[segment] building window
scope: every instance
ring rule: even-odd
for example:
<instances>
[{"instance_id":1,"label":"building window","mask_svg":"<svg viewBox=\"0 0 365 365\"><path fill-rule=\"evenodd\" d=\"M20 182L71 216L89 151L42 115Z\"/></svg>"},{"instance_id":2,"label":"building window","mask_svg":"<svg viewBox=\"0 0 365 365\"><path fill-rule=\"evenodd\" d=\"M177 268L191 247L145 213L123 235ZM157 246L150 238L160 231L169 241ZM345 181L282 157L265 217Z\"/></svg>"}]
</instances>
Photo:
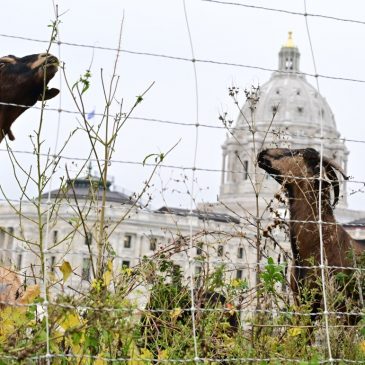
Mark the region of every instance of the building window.
<instances>
[{"instance_id":1,"label":"building window","mask_svg":"<svg viewBox=\"0 0 365 365\"><path fill-rule=\"evenodd\" d=\"M51 256L50 265L50 271L53 273L55 270L56 256Z\"/></svg>"},{"instance_id":2,"label":"building window","mask_svg":"<svg viewBox=\"0 0 365 365\"><path fill-rule=\"evenodd\" d=\"M217 253L218 257L222 257L224 252L224 249L222 245L219 245L218 248Z\"/></svg>"},{"instance_id":3,"label":"building window","mask_svg":"<svg viewBox=\"0 0 365 365\"><path fill-rule=\"evenodd\" d=\"M244 180L248 180L248 160L244 160L243 162L244 176Z\"/></svg>"},{"instance_id":4,"label":"building window","mask_svg":"<svg viewBox=\"0 0 365 365\"><path fill-rule=\"evenodd\" d=\"M7 230L8 234L7 243L7 249L11 250L13 248L14 232L14 228L12 227L8 227Z\"/></svg>"},{"instance_id":5,"label":"building window","mask_svg":"<svg viewBox=\"0 0 365 365\"><path fill-rule=\"evenodd\" d=\"M272 113L275 114L276 114L278 110L278 106L277 105L273 105L272 108Z\"/></svg>"},{"instance_id":6,"label":"building window","mask_svg":"<svg viewBox=\"0 0 365 365\"><path fill-rule=\"evenodd\" d=\"M155 237L150 237L149 242L150 240L150 249L151 251L155 251L157 247L157 238Z\"/></svg>"},{"instance_id":7,"label":"building window","mask_svg":"<svg viewBox=\"0 0 365 365\"><path fill-rule=\"evenodd\" d=\"M82 271L81 276L82 280L89 281L90 279L90 272L91 262L90 258L83 258L82 267Z\"/></svg>"},{"instance_id":8,"label":"building window","mask_svg":"<svg viewBox=\"0 0 365 365\"><path fill-rule=\"evenodd\" d=\"M290 56L289 60L287 57L286 59L286 63L285 65L287 70L293 70L293 60Z\"/></svg>"},{"instance_id":9,"label":"building window","mask_svg":"<svg viewBox=\"0 0 365 365\"><path fill-rule=\"evenodd\" d=\"M58 231L56 230L54 231L53 232L53 242L55 245L58 241Z\"/></svg>"},{"instance_id":10,"label":"building window","mask_svg":"<svg viewBox=\"0 0 365 365\"><path fill-rule=\"evenodd\" d=\"M6 247L4 246L5 244L5 236L4 227L0 227L0 246L2 247Z\"/></svg>"},{"instance_id":11,"label":"building window","mask_svg":"<svg viewBox=\"0 0 365 365\"><path fill-rule=\"evenodd\" d=\"M22 254L18 254L17 261L17 270L20 270L22 266L22 256L23 256Z\"/></svg>"},{"instance_id":12,"label":"building window","mask_svg":"<svg viewBox=\"0 0 365 365\"><path fill-rule=\"evenodd\" d=\"M237 271L236 269L236 279L242 279L243 277L243 271L242 269L238 269Z\"/></svg>"},{"instance_id":13,"label":"building window","mask_svg":"<svg viewBox=\"0 0 365 365\"><path fill-rule=\"evenodd\" d=\"M200 241L197 245L196 250L196 254L198 255L202 255L202 253L203 243L201 242Z\"/></svg>"},{"instance_id":14,"label":"building window","mask_svg":"<svg viewBox=\"0 0 365 365\"><path fill-rule=\"evenodd\" d=\"M244 251L243 247L238 247L237 257L240 259L242 259L244 255Z\"/></svg>"},{"instance_id":15,"label":"building window","mask_svg":"<svg viewBox=\"0 0 365 365\"><path fill-rule=\"evenodd\" d=\"M87 232L85 238L85 245L90 246L91 246L92 242L92 234L91 232Z\"/></svg>"},{"instance_id":16,"label":"building window","mask_svg":"<svg viewBox=\"0 0 365 365\"><path fill-rule=\"evenodd\" d=\"M132 239L132 235L128 234L127 233L124 237L124 241L123 242L124 248L131 248Z\"/></svg>"},{"instance_id":17,"label":"building window","mask_svg":"<svg viewBox=\"0 0 365 365\"><path fill-rule=\"evenodd\" d=\"M122 267L123 269L131 267L130 266L130 261L126 260L123 260L122 263Z\"/></svg>"},{"instance_id":18,"label":"building window","mask_svg":"<svg viewBox=\"0 0 365 365\"><path fill-rule=\"evenodd\" d=\"M303 107L298 106L297 109L298 112L301 113L303 112Z\"/></svg>"}]
</instances>

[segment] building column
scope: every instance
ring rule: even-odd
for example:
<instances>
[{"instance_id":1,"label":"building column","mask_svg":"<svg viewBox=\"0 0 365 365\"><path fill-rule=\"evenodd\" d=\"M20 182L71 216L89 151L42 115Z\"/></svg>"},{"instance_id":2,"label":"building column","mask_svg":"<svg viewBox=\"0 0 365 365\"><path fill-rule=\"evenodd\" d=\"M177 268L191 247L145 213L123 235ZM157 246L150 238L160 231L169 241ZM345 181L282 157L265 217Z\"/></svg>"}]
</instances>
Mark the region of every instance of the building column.
<instances>
[{"instance_id":1,"label":"building column","mask_svg":"<svg viewBox=\"0 0 365 365\"><path fill-rule=\"evenodd\" d=\"M226 161L227 155L226 151L223 152L222 165L221 181L221 185L223 185L226 181Z\"/></svg>"},{"instance_id":2,"label":"building column","mask_svg":"<svg viewBox=\"0 0 365 365\"><path fill-rule=\"evenodd\" d=\"M343 197L344 205L347 206L347 180L345 179L343 179ZM344 159L344 166L343 166L346 177L347 175L347 170L348 164L347 157L345 154Z\"/></svg>"}]
</instances>

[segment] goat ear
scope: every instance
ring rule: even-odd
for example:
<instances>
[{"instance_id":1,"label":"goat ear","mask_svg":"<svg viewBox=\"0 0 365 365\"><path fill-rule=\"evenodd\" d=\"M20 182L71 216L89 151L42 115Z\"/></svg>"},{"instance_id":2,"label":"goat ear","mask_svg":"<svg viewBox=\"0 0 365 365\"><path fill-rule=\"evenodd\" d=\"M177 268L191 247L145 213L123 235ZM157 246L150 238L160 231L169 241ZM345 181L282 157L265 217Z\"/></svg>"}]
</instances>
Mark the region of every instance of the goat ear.
<instances>
[{"instance_id":1,"label":"goat ear","mask_svg":"<svg viewBox=\"0 0 365 365\"><path fill-rule=\"evenodd\" d=\"M303 152L303 158L308 161L312 161L314 160L318 162L320 157L319 154L315 149L311 148L306 148Z\"/></svg>"},{"instance_id":2,"label":"goat ear","mask_svg":"<svg viewBox=\"0 0 365 365\"><path fill-rule=\"evenodd\" d=\"M55 88L50 88L52 89L47 89L44 94L44 100L48 100L53 98L59 94L60 90L59 90ZM43 99L43 94L42 94L38 97L38 101L42 101Z\"/></svg>"},{"instance_id":3,"label":"goat ear","mask_svg":"<svg viewBox=\"0 0 365 365\"><path fill-rule=\"evenodd\" d=\"M302 155L304 160L310 168L312 168L314 174L316 175L318 174L319 176L320 167L319 169L320 162L320 158L319 154L315 149L311 148L307 148L303 151Z\"/></svg>"}]
</instances>

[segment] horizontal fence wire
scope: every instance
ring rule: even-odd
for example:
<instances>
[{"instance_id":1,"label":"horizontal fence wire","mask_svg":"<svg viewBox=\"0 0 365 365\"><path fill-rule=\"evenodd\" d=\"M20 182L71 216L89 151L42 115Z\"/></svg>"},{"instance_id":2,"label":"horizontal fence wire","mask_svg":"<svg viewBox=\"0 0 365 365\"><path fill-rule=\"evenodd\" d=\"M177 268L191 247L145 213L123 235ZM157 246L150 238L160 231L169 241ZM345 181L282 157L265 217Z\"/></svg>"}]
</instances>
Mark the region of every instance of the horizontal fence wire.
<instances>
[{"instance_id":1,"label":"horizontal fence wire","mask_svg":"<svg viewBox=\"0 0 365 365\"><path fill-rule=\"evenodd\" d=\"M107 47L92 45L83 44L68 42L53 42L56 44L82 48L86 48L102 50L108 51L119 52L141 56L148 56L179 61L198 63L205 64L212 64L222 66L231 66L241 68L254 69L264 71L273 72L277 72L276 69L258 66L241 64L241 63L226 62L222 61L207 59L191 58L175 56L171 55L147 52L122 49L111 47ZM305 72L297 72L297 74L301 74L307 76L318 78L330 79L331 80L344 81L358 83L365 83L365 79L359 79L344 77L335 76L320 74L316 74ZM19 36L13 36L4 34L0 34L0 37L25 40L30 41L44 43L49 43L49 41L32 38L23 37ZM283 71L279 71L284 74L288 72Z\"/></svg>"},{"instance_id":2,"label":"horizontal fence wire","mask_svg":"<svg viewBox=\"0 0 365 365\"><path fill-rule=\"evenodd\" d=\"M248 174L248 176L260 176L265 177L269 175L268 172L239 170L221 169L176 165L160 163L151 163L147 162L112 159L105 160L102 158L97 159L88 157L78 157L59 154L55 156L47 153L41 153L34 151L6 149L7 148L0 148L0 153L20 154L39 156L49 158L56 157L60 160L90 162L95 162L99 161L103 163L107 162L111 164L114 163L118 164L135 165L145 167L156 167L180 170L184 171L188 170L206 172L241 174ZM280 178L288 178L296 180L314 181L318 180L318 177L308 177L288 175L278 174L274 175ZM347 179L345 183L352 184L358 184L365 185L365 180L359 180ZM80 173L82 172L81 170L65 168L61 166L60 168L68 171Z\"/></svg>"},{"instance_id":3,"label":"horizontal fence wire","mask_svg":"<svg viewBox=\"0 0 365 365\"><path fill-rule=\"evenodd\" d=\"M223 216L214 216L215 212L211 213L209 210L199 209L195 210L190 214L187 208L185 212L174 212L174 208L170 208L170 211L160 211L157 209L147 209L136 206L136 210L141 209L149 214L154 213L161 216L179 218L183 217L188 218L191 216L203 221L209 221L230 224L238 227L242 226L251 226L256 223L265 222L316 224L322 223L322 224L330 226L344 226L349 228L354 227L361 227L365 226L365 223L359 222L345 222L345 223L329 221L307 220L300 220L280 217L276 216L268 217L252 217L242 216L236 212L231 212L227 213ZM93 200L88 200L88 203L84 202L83 204L75 204L63 201L59 202L55 201L50 204L53 206L68 208L85 208L89 207ZM12 207L9 208L13 210L17 208L14 204L28 205L37 207L36 198L34 201L30 201L15 199L7 199L1 198L0 202L7 203L11 203ZM119 211L123 212L131 207L131 204L127 203L119 203L118 205L108 204L104 206L98 205L93 208L98 210L103 207L111 210L112 211ZM45 198L41 205L47 206L46 197ZM235 218L243 219L238 222L231 220L229 220ZM125 219L125 222L134 218L132 216ZM74 197L67 198L72 201ZM215 204L221 204L218 200ZM27 214L32 213L27 210ZM225 219L223 221L217 219ZM132 210L131 214L135 213ZM90 216L93 216L90 211Z\"/></svg>"},{"instance_id":4,"label":"horizontal fence wire","mask_svg":"<svg viewBox=\"0 0 365 365\"><path fill-rule=\"evenodd\" d=\"M136 116L125 116L127 115L121 117L133 120L144 121L161 124L172 125L176 125L186 127L199 127L211 129L225 130L231 133L248 130L248 128L239 126L229 127L222 125L214 125L202 123L189 123L170 120L156 118L152 118ZM342 142L361 143L365 143L365 140L343 137L338 137L322 136L314 134L296 133L292 133L285 129L280 129L276 131L272 129L268 130L257 128L255 132L276 136L281 133L285 137L299 137L320 140L338 141ZM25 108L32 108L36 110L42 110L76 115L80 115L80 111L57 108L51 108L46 106L42 107L36 106L28 106L20 104L0 102L0 105L4 105ZM120 116L111 114L105 115L107 114L93 112L93 116L102 117L120 118Z\"/></svg>"},{"instance_id":5,"label":"horizontal fence wire","mask_svg":"<svg viewBox=\"0 0 365 365\"><path fill-rule=\"evenodd\" d=\"M60 308L77 310L81 312L86 311L104 312L108 313L112 312L121 313L127 313L133 315L140 315L146 313L173 313L177 308L168 309L150 308L142 307L138 308L122 307L109 307L101 304L93 306L75 305L69 303L55 302L51 300L46 305ZM275 316L284 315L303 317L311 317L323 315L323 312L304 312L287 310L269 309L254 309L246 308L240 309L234 308L206 308L197 306L197 309L202 312L211 313L227 313L258 314L258 313L271 315ZM0 301L0 304L6 305L10 305L16 308L23 308L42 307L42 303L37 302L24 304L11 301ZM353 311L349 312L343 311L328 311L327 314L333 316L357 316L365 314L363 309L358 311ZM190 313L195 310L191 308L180 308L184 312ZM270 327L279 327L275 325L267 325ZM286 327L286 323L280 326ZM334 324L334 328L339 327Z\"/></svg>"},{"instance_id":6,"label":"horizontal fence wire","mask_svg":"<svg viewBox=\"0 0 365 365\"><path fill-rule=\"evenodd\" d=\"M238 2L225 1L215 0L200 0L200 1L219 4L222 5L239 6L245 8L249 8L257 10L262 10L270 12L282 13L292 15L296 15L300 16L311 17L330 20L341 22L352 23L356 24L365 25L365 21L353 19L337 17L332 16L323 14L318 14L306 12L291 11L284 9L272 8L261 6L249 4Z\"/></svg>"},{"instance_id":7,"label":"horizontal fence wire","mask_svg":"<svg viewBox=\"0 0 365 365\"><path fill-rule=\"evenodd\" d=\"M264 268L270 265L266 262L248 262L243 258L234 258L222 257L221 259L208 257L204 258L198 258L203 255L196 254L196 257L191 259L194 264L207 264L222 265L226 268L224 272L230 272L239 269L256 269L257 267ZM157 254L146 254L143 259L135 255L123 254L103 255L104 258L123 259L121 260L139 261L138 263L130 265L127 269L136 270L142 265L147 263L143 260L153 260L153 262L162 263L167 260L162 256L166 255L167 250ZM89 253L88 249L82 250L73 250L68 252L67 250L58 250L50 247L47 252L51 255L58 255L66 257L78 256L83 257L87 256L97 258L97 253ZM314 270L321 269L322 265L296 265L283 260L282 262L277 262L276 265L281 269L297 269ZM326 269L336 271L350 271L365 272L365 268L350 266L337 266L325 264L322 266ZM174 263L181 264L186 264L186 259L178 257L179 254L185 253L190 248L186 247L179 250L179 251L170 253L169 257ZM37 253L36 249L31 250L23 249L15 249L5 248L0 251L9 253L24 254L33 252ZM200 246L195 246L194 244L193 249L200 249ZM58 268L62 265L56 264L53 268ZM213 244L206 243L207 246L214 247ZM20 272L19 276L24 276ZM173 250L171 247L169 250ZM35 263L33 266L36 267Z\"/></svg>"},{"instance_id":8,"label":"horizontal fence wire","mask_svg":"<svg viewBox=\"0 0 365 365\"><path fill-rule=\"evenodd\" d=\"M193 211L193 213L189 213L188 210L184 213L180 212L175 214L172 207L171 212L161 211L157 209L148 209L144 211L150 214L154 213L154 214L166 217L185 218L194 217L202 221L208 221L240 227L249 226L262 222L281 223L290 223L315 224L320 224L331 226L359 227L360 228L365 226L365 223L359 222L352 222L346 223L328 221L308 220L301 220L278 217L257 217L259 218L242 216L238 213L226 213L224 217L218 216L214 217L215 212L211 214L209 210L205 211L205 209ZM104 208L110 209L112 211L119 211L123 212L131 207L128 203L119 203L119 206L110 204L104 206ZM53 206L69 208L85 208L89 207L89 204L85 204L59 203L52 203ZM24 205L36 206L34 202L11 199L0 199L0 202L5 202L13 204L18 203ZM123 222L128 222L128 220L133 220L133 216L132 216L125 219ZM229 219L239 218L243 221L237 222ZM96 206L95 209L99 210L103 206ZM131 211L131 216L133 213L138 214L140 213ZM21 216L24 215L21 211L18 211ZM47 206L46 201L43 202L44 206ZM30 214L32 212L27 211L26 214ZM13 211L15 206L11 207ZM242 237L240 234L236 237ZM87 214L92 216L92 213ZM218 219L224 219L223 221ZM141 207L136 207L137 209Z\"/></svg>"},{"instance_id":9,"label":"horizontal fence wire","mask_svg":"<svg viewBox=\"0 0 365 365\"><path fill-rule=\"evenodd\" d=\"M273 362L278 363L288 363L303 364L303 359L282 358L278 357L262 358L247 357L243 358L230 358L226 359L216 358L205 358L205 357L181 359L144 359L140 357L124 357L112 358L101 356L86 355L66 354L51 354L48 356L45 355L33 356L26 358L32 361L40 361L49 359L76 359L80 361L83 359L98 361L104 361L108 363L123 362L127 363L136 362L144 364L155 363L180 363L209 362L226 364L227 363L240 363L244 362L255 363ZM365 361L357 361L341 358L342 359L320 360L316 360L316 364L340 363L355 364L365 364ZM11 356L0 356L0 358L11 360L15 360L19 357Z\"/></svg>"}]
</instances>

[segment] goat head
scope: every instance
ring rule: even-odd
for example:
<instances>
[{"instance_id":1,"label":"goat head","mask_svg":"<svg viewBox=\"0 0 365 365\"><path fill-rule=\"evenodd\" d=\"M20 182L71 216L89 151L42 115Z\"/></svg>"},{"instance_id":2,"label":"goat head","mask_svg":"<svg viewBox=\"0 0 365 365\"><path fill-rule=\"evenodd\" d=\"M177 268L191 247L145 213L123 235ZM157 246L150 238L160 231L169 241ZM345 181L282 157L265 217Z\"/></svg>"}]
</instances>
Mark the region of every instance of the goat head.
<instances>
[{"instance_id":1,"label":"goat head","mask_svg":"<svg viewBox=\"0 0 365 365\"><path fill-rule=\"evenodd\" d=\"M6 134L10 140L16 139L10 129L13 122L27 109L32 106L39 100L48 100L58 95L59 90L54 88L48 89L47 85L57 72L59 63L58 59L52 55L45 52L40 54L34 54L19 58L15 56L11 55L0 58L0 143Z\"/></svg>"},{"instance_id":2,"label":"goat head","mask_svg":"<svg viewBox=\"0 0 365 365\"><path fill-rule=\"evenodd\" d=\"M261 151L257 157L258 165L267 172L277 181L285 187L290 187L290 184L298 183L298 181L307 179L309 181L318 180L320 169L320 154L314 148L298 149L274 148ZM339 171L344 178L348 179L341 167L335 161L331 160L326 157L322 157L323 177L325 180L323 187L332 186L334 193L334 201L332 205L336 205L339 197L339 182L335 171Z\"/></svg>"}]
</instances>

